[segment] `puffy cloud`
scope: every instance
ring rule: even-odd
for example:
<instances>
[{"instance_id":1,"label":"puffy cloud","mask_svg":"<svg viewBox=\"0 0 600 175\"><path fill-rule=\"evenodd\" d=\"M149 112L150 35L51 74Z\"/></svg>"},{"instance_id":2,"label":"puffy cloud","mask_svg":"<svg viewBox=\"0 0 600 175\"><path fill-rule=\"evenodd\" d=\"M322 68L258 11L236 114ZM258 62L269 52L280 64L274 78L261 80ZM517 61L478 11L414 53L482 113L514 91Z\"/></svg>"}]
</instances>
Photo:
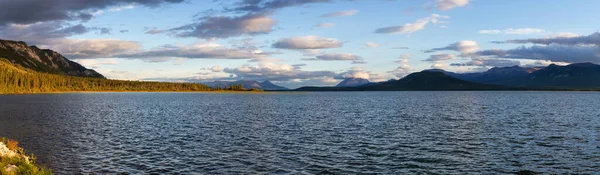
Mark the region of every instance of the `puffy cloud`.
<instances>
[{"instance_id":1,"label":"puffy cloud","mask_svg":"<svg viewBox=\"0 0 600 175\"><path fill-rule=\"evenodd\" d=\"M312 35L308 35L310 36L302 36L298 37L288 38L281 39L272 45L272 47L276 48L285 49L318 49L337 48L342 47L343 43L340 41L336 39L332 38L325 38Z\"/></svg>"},{"instance_id":2,"label":"puffy cloud","mask_svg":"<svg viewBox=\"0 0 600 175\"><path fill-rule=\"evenodd\" d=\"M190 24L170 29L168 31L178 37L193 37L205 39L218 38L226 38L247 35L251 36L254 35L270 33L277 22L276 20L268 16L270 13L250 13L241 16L233 17L224 16L210 17L205 17L201 18L200 22Z\"/></svg>"},{"instance_id":3,"label":"puffy cloud","mask_svg":"<svg viewBox=\"0 0 600 175\"><path fill-rule=\"evenodd\" d=\"M330 17L336 17L347 16L351 16L356 14L360 11L356 10L345 10L347 11L342 11L330 13L322 15L321 17L325 18Z\"/></svg>"},{"instance_id":4,"label":"puffy cloud","mask_svg":"<svg viewBox=\"0 0 600 175\"><path fill-rule=\"evenodd\" d=\"M600 46L600 32L596 32L586 36L582 35L569 34L567 35L560 35L557 37L537 38L525 39L521 39L502 41L496 41L492 43L505 43L528 44L538 44L549 45L553 44L568 45L591 45Z\"/></svg>"},{"instance_id":5,"label":"puffy cloud","mask_svg":"<svg viewBox=\"0 0 600 175\"><path fill-rule=\"evenodd\" d=\"M403 64L402 64L398 67L395 69L391 71L386 72L389 73L393 75L398 78L401 78L413 72L411 66L406 63L405 63Z\"/></svg>"},{"instance_id":6,"label":"puffy cloud","mask_svg":"<svg viewBox=\"0 0 600 175\"><path fill-rule=\"evenodd\" d=\"M380 44L372 42L366 42L365 45L366 46L370 48L375 48L380 46Z\"/></svg>"},{"instance_id":7,"label":"puffy cloud","mask_svg":"<svg viewBox=\"0 0 600 175\"><path fill-rule=\"evenodd\" d=\"M386 34L410 34L424 29L429 22L436 24L439 23L443 23L445 22L439 20L442 19L446 19L450 17L446 16L443 16L435 14L433 14L428 17L420 19L412 23L407 23L403 25L399 26L393 26L382 28L377 29L376 28L375 33Z\"/></svg>"},{"instance_id":8,"label":"puffy cloud","mask_svg":"<svg viewBox=\"0 0 600 175\"><path fill-rule=\"evenodd\" d=\"M500 30L481 30L477 33L482 34L499 34L518 35L523 35L540 34L545 32L545 30L536 28L506 28L508 29Z\"/></svg>"},{"instance_id":9,"label":"puffy cloud","mask_svg":"<svg viewBox=\"0 0 600 175\"><path fill-rule=\"evenodd\" d=\"M398 78L401 78L411 73L412 71L412 69L410 65L409 64L410 60L409 59L413 56L410 54L403 54L399 57L400 59L401 60L395 61L395 63L399 63L400 65L399 67L391 71L388 71L388 73L392 74Z\"/></svg>"},{"instance_id":10,"label":"puffy cloud","mask_svg":"<svg viewBox=\"0 0 600 175\"><path fill-rule=\"evenodd\" d=\"M332 27L336 25L335 23L320 23L314 26L317 26L315 27L323 28L327 28Z\"/></svg>"},{"instance_id":11,"label":"puffy cloud","mask_svg":"<svg viewBox=\"0 0 600 175\"><path fill-rule=\"evenodd\" d=\"M211 69L212 72L222 72L223 70L224 69L219 66L217 64L215 67L214 65Z\"/></svg>"},{"instance_id":12,"label":"puffy cloud","mask_svg":"<svg viewBox=\"0 0 600 175\"><path fill-rule=\"evenodd\" d=\"M558 62L567 62L571 63L578 62L585 62L600 63L600 48L596 46L592 45L566 45L550 44L552 45L543 46L537 45L529 47L524 46L513 49L504 50L500 49L496 49L479 51L475 54L482 56L491 56L501 58L526 59L541 60L548 60ZM567 38L564 38L564 40L569 41L565 43L581 43L578 41L572 41ZM581 41L584 43L593 43L593 41ZM555 41L549 42L551 43ZM559 41L563 40L556 40Z\"/></svg>"},{"instance_id":13,"label":"puffy cloud","mask_svg":"<svg viewBox=\"0 0 600 175\"><path fill-rule=\"evenodd\" d=\"M458 7L466 6L469 2L471 0L437 0L436 3L436 5L437 9L445 11L445 10L449 10Z\"/></svg>"},{"instance_id":14,"label":"puffy cloud","mask_svg":"<svg viewBox=\"0 0 600 175\"><path fill-rule=\"evenodd\" d=\"M408 59L412 57L412 54L403 54L399 57L403 59Z\"/></svg>"},{"instance_id":15,"label":"puffy cloud","mask_svg":"<svg viewBox=\"0 0 600 175\"><path fill-rule=\"evenodd\" d=\"M93 17L93 13L97 10L115 6L139 4L144 6L155 7L169 3L180 3L185 0L96 0L92 1L72 0L62 0L50 3L46 0L4 0L0 2L0 7L11 7L9 8L3 8L0 12L0 25L13 24L33 24L39 22L67 20L88 20Z\"/></svg>"},{"instance_id":16,"label":"puffy cloud","mask_svg":"<svg viewBox=\"0 0 600 175\"><path fill-rule=\"evenodd\" d=\"M475 41L465 40L463 41L459 41L451 44L445 47L440 48L436 48L429 50L425 51L425 53L430 53L440 51L445 51L447 50L460 52L461 54L461 56L466 56L470 54L475 52L480 49L480 48L476 42Z\"/></svg>"},{"instance_id":17,"label":"puffy cloud","mask_svg":"<svg viewBox=\"0 0 600 175\"><path fill-rule=\"evenodd\" d=\"M191 45L183 46L166 45L154 49L127 54L116 55L116 57L125 58L136 59L140 59L148 61L152 61L156 62L167 61L173 58L205 59L243 59L262 58L270 55L270 53L266 53L258 49L252 48L231 48L225 47L216 43L200 43Z\"/></svg>"},{"instance_id":18,"label":"puffy cloud","mask_svg":"<svg viewBox=\"0 0 600 175\"><path fill-rule=\"evenodd\" d=\"M370 79L370 72L368 72L364 71L362 67L354 67L350 70L345 72L343 72L335 76L336 79L340 79L355 78Z\"/></svg>"},{"instance_id":19,"label":"puffy cloud","mask_svg":"<svg viewBox=\"0 0 600 175\"><path fill-rule=\"evenodd\" d=\"M433 62L441 62L450 60L454 60L456 59L456 55L452 54L433 54L435 55L431 55L428 59L422 61Z\"/></svg>"}]
</instances>

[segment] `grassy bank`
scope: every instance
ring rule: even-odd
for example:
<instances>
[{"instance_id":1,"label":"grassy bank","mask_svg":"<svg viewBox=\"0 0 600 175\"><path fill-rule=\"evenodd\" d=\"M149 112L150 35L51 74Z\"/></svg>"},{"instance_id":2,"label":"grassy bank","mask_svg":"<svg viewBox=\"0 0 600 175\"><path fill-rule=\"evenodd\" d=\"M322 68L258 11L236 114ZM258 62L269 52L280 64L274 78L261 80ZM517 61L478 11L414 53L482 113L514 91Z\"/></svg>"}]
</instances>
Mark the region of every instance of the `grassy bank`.
<instances>
[{"instance_id":1,"label":"grassy bank","mask_svg":"<svg viewBox=\"0 0 600 175\"><path fill-rule=\"evenodd\" d=\"M50 175L52 174L51 170L45 168L41 168L36 165L36 159L34 155L26 155L23 149L19 147L17 141L4 138L0 138L0 174L5 175Z\"/></svg>"}]
</instances>

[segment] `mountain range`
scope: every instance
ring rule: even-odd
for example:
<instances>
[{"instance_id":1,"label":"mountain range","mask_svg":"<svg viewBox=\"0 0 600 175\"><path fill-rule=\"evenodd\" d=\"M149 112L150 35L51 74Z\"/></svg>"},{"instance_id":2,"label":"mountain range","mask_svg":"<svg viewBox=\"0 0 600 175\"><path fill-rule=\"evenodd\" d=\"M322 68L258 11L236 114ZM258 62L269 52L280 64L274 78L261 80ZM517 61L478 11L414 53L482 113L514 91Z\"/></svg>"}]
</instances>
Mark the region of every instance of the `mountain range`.
<instances>
[{"instance_id":1,"label":"mountain range","mask_svg":"<svg viewBox=\"0 0 600 175\"><path fill-rule=\"evenodd\" d=\"M73 76L99 78L106 78L102 75L92 69L88 69L75 62L69 60L60 54L52 50L46 49L40 49L35 46L28 46L25 42L19 41L0 40L0 58L4 58L13 63L32 70L40 72Z\"/></svg>"},{"instance_id":2,"label":"mountain range","mask_svg":"<svg viewBox=\"0 0 600 175\"><path fill-rule=\"evenodd\" d=\"M346 79L340 85L333 87L302 87L295 90L301 91L377 91L400 90L600 90L600 66L592 63L576 63L563 66L552 64L546 67L535 67L531 68L518 66L506 67L495 67L484 72L470 73L456 73L438 69L426 70L408 75L401 79L375 83L367 83L357 86L342 86L347 82L357 82L354 80Z\"/></svg>"},{"instance_id":3,"label":"mountain range","mask_svg":"<svg viewBox=\"0 0 600 175\"><path fill-rule=\"evenodd\" d=\"M269 81L257 82L259 81L249 80L240 80L238 81L219 81L207 82L201 83L210 87L215 88L226 88L231 86L232 85L239 85L241 84L245 89L249 89L270 90L288 90L290 89L280 86L274 84Z\"/></svg>"}]
</instances>

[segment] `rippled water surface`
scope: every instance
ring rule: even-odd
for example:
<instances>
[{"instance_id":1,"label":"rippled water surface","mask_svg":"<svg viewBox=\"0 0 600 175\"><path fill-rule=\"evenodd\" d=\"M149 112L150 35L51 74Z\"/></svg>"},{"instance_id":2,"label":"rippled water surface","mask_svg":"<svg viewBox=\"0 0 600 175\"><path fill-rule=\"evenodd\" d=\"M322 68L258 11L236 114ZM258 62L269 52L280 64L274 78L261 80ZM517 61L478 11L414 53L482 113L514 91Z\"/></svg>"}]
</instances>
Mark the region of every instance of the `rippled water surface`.
<instances>
[{"instance_id":1,"label":"rippled water surface","mask_svg":"<svg viewBox=\"0 0 600 175\"><path fill-rule=\"evenodd\" d=\"M544 173L577 173L592 174L600 172L600 93L592 92L349 92L327 93L310 93L224 94L218 93L90 93L68 94L12 95L0 96L0 135L19 140L24 148L38 156L39 162L53 169L56 174L127 172L137 174L159 173L208 174L347 174L366 173L389 174L415 173L464 174L501 174L527 170Z\"/></svg>"}]
</instances>

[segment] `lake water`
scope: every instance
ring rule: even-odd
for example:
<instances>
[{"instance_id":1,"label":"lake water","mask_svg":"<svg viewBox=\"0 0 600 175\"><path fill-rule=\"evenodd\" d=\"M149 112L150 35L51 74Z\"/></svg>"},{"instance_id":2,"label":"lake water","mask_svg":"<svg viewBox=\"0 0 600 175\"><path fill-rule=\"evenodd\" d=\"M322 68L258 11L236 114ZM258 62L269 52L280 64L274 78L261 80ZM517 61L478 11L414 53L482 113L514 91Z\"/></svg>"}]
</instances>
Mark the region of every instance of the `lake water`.
<instances>
[{"instance_id":1,"label":"lake water","mask_svg":"<svg viewBox=\"0 0 600 175\"><path fill-rule=\"evenodd\" d=\"M53 169L56 174L127 172L137 174L157 173L162 174L347 174L366 173L389 174L417 173L460 174L501 174L527 170L544 173L581 173L594 174L600 172L600 93L594 92L334 92L317 92L313 93L268 93L264 94L212 93L89 93L22 95L0 95L0 135L19 140L21 146L38 157L39 162Z\"/></svg>"}]
</instances>

